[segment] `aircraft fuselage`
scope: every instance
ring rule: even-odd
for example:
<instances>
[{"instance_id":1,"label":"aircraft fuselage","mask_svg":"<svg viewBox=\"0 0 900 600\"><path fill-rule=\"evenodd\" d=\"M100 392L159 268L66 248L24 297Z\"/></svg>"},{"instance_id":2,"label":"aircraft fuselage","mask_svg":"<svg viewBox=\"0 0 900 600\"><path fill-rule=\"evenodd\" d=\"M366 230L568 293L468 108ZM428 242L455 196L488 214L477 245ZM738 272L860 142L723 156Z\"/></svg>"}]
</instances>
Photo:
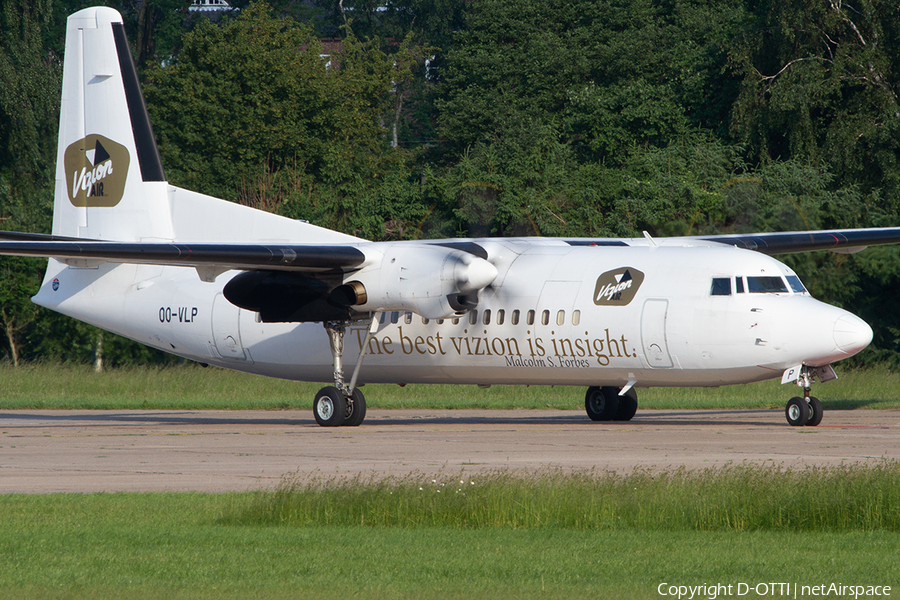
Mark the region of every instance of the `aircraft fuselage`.
<instances>
[{"instance_id":1,"label":"aircraft fuselage","mask_svg":"<svg viewBox=\"0 0 900 600\"><path fill-rule=\"evenodd\" d=\"M792 291L785 277L796 277L788 267L771 257L734 247L641 245L605 247L571 245L559 240L478 240L499 272L492 286L481 293L477 308L456 318L427 319L406 310L377 313L378 329L369 341L359 383L436 383L558 385L715 386L775 378L792 365L822 366L853 354L871 340L871 330L862 320L843 310L817 301L804 290ZM202 282L193 268L119 264L83 269L53 261L35 302L191 360L279 378L328 382L333 376L327 335L320 323L263 323L257 313L237 308L221 294L234 272L222 274L213 282ZM348 327L344 350L347 363L353 365L366 338L368 323L361 321ZM782 291L759 291L750 278L778 278ZM104 289L126 289L124 293L103 294Z\"/></svg>"}]
</instances>

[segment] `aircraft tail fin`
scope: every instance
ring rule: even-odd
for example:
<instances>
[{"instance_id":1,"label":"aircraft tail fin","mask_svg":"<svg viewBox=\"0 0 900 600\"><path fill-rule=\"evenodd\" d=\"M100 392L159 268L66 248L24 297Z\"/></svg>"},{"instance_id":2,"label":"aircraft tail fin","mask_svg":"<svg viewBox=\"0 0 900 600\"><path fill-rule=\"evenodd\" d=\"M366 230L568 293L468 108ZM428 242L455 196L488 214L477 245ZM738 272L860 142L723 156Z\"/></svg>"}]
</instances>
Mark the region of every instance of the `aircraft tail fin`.
<instances>
[{"instance_id":1,"label":"aircraft tail fin","mask_svg":"<svg viewBox=\"0 0 900 600\"><path fill-rule=\"evenodd\" d=\"M79 11L68 18L61 107L52 234L59 237L128 242L252 242L275 241L301 243L335 243L359 241L351 236L172 186L167 183L160 155L127 41L121 15L112 8L94 7Z\"/></svg>"},{"instance_id":2,"label":"aircraft tail fin","mask_svg":"<svg viewBox=\"0 0 900 600\"><path fill-rule=\"evenodd\" d=\"M139 241L143 239L166 239L172 237L171 213L164 170L126 38L121 16L117 11L104 7L93 7L75 13L68 18L60 120L53 227L53 235L120 241Z\"/></svg>"}]
</instances>

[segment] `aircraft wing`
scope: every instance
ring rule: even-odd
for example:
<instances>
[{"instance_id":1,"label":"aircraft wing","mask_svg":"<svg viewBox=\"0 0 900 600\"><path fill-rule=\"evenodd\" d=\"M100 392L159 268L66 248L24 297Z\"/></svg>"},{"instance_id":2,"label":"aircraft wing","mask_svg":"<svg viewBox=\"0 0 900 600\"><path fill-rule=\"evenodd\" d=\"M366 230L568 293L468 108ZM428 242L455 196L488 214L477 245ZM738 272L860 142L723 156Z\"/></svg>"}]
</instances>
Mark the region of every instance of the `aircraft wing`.
<instances>
[{"instance_id":1,"label":"aircraft wing","mask_svg":"<svg viewBox=\"0 0 900 600\"><path fill-rule=\"evenodd\" d=\"M74 238L62 236L11 231L0 231L0 241L85 241L78 238Z\"/></svg>"},{"instance_id":2,"label":"aircraft wing","mask_svg":"<svg viewBox=\"0 0 900 600\"><path fill-rule=\"evenodd\" d=\"M316 272L352 269L360 266L365 260L365 254L355 247L347 245L266 244L188 243L158 243L75 240L63 237L13 232L0 232L0 255L55 258L62 260L138 263L249 270L258 269Z\"/></svg>"},{"instance_id":3,"label":"aircraft wing","mask_svg":"<svg viewBox=\"0 0 900 600\"><path fill-rule=\"evenodd\" d=\"M261 244L111 242L29 233L0 231L0 255L47 257L68 260L156 264L248 270L265 269L304 272L317 272L355 269L363 264L366 255L359 249L347 244ZM847 253L857 252L869 246L900 243L900 227L695 236L666 238L670 242L699 240L730 245L771 255L823 250ZM566 241L575 245L629 245L626 241L618 239L579 239ZM455 249L458 243L441 244Z\"/></svg>"},{"instance_id":4,"label":"aircraft wing","mask_svg":"<svg viewBox=\"0 0 900 600\"><path fill-rule=\"evenodd\" d=\"M795 232L765 233L700 236L686 239L698 239L731 245L760 252L769 255L773 255L821 250L830 250L841 253L853 253L874 245L900 243L900 227L873 228Z\"/></svg>"}]
</instances>

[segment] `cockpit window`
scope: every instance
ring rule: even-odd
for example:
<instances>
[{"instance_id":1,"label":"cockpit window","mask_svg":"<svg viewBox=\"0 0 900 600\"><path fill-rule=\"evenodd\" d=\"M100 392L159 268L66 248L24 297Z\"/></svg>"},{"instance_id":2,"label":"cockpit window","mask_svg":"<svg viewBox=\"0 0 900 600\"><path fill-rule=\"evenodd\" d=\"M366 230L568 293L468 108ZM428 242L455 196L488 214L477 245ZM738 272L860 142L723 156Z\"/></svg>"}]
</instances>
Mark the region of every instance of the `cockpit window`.
<instances>
[{"instance_id":1,"label":"cockpit window","mask_svg":"<svg viewBox=\"0 0 900 600\"><path fill-rule=\"evenodd\" d=\"M803 293L807 291L802 283L799 278L795 275L786 275L787 282L791 289L795 293Z\"/></svg>"},{"instance_id":2,"label":"cockpit window","mask_svg":"<svg viewBox=\"0 0 900 600\"><path fill-rule=\"evenodd\" d=\"M784 281L780 276L748 276L747 279L748 288L750 293L787 293L788 291Z\"/></svg>"},{"instance_id":3,"label":"cockpit window","mask_svg":"<svg viewBox=\"0 0 900 600\"><path fill-rule=\"evenodd\" d=\"M716 296L726 296L731 295L731 278L713 278L712 280L711 295Z\"/></svg>"}]
</instances>

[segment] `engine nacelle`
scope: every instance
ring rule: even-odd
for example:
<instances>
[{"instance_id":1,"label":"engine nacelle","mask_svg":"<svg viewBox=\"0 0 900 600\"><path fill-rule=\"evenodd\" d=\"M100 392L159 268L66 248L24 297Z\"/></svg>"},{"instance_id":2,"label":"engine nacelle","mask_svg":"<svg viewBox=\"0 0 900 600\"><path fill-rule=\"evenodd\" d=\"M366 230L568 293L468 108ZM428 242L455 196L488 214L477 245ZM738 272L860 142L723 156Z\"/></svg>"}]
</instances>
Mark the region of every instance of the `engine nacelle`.
<instances>
[{"instance_id":1,"label":"engine nacelle","mask_svg":"<svg viewBox=\"0 0 900 600\"><path fill-rule=\"evenodd\" d=\"M478 292L493 282L499 272L490 262L466 252L436 245L399 243L379 247L383 252L383 258L375 264L347 277L344 284L333 293L358 312L410 311L427 318L446 318L455 316L477 305Z\"/></svg>"}]
</instances>

